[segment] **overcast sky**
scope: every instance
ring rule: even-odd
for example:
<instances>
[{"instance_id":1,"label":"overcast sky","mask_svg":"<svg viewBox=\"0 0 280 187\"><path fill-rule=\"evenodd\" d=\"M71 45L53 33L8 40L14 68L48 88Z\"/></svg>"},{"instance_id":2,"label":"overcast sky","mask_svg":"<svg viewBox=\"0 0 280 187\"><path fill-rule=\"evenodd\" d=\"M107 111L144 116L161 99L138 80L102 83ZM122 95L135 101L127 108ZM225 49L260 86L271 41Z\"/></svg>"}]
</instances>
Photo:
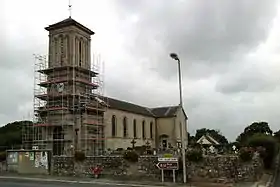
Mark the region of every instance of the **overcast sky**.
<instances>
[{"instance_id":1,"label":"overcast sky","mask_svg":"<svg viewBox=\"0 0 280 187\"><path fill-rule=\"evenodd\" d=\"M196 129L204 127L218 129L231 140L248 125L255 121L267 121L273 130L280 128L279 116L280 106L280 5L279 1L269 0L210 0L114 0L72 0L73 7L72 14L73 18L96 32L92 39L93 52L101 55L105 65L104 77L105 83L105 93L109 96L143 105L152 107L168 105L175 105L179 104L178 90L177 65L169 56L170 51L178 53L182 62L183 90L184 107L189 117L189 129L192 134ZM0 124L5 124L12 121L30 118L33 105L33 69L34 59L32 54L47 54L48 44L48 34L44 27L67 18L69 14L68 9L68 0L0 0L0 86Z\"/></svg>"}]
</instances>

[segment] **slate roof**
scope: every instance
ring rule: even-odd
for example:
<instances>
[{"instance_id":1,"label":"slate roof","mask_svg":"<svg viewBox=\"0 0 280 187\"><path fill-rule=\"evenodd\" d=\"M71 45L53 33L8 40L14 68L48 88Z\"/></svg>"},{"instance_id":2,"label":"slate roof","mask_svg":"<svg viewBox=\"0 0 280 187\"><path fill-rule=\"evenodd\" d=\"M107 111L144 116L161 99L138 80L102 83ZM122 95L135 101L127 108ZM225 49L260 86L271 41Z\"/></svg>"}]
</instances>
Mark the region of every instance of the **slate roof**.
<instances>
[{"instance_id":1,"label":"slate roof","mask_svg":"<svg viewBox=\"0 0 280 187\"><path fill-rule=\"evenodd\" d=\"M170 106L164 107L150 108L142 106L137 105L129 102L123 101L108 97L103 97L102 99L106 102L107 102L109 108L120 110L133 113L140 114L145 116L156 117L174 117L176 114L177 110L179 106Z\"/></svg>"},{"instance_id":2,"label":"slate roof","mask_svg":"<svg viewBox=\"0 0 280 187\"><path fill-rule=\"evenodd\" d=\"M48 30L46 31L49 31L65 27L74 25L75 26L89 34L92 35L94 34L94 32L88 28L76 21L70 17L66 19L54 24L50 25L44 29Z\"/></svg>"}]
</instances>

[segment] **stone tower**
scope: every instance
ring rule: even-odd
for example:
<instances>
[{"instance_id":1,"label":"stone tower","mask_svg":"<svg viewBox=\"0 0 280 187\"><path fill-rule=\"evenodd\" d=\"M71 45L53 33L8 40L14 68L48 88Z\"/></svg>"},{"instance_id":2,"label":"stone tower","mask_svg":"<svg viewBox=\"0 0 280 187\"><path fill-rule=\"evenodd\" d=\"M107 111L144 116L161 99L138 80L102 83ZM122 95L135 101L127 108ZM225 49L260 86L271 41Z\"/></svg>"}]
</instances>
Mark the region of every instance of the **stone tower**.
<instances>
[{"instance_id":1,"label":"stone tower","mask_svg":"<svg viewBox=\"0 0 280 187\"><path fill-rule=\"evenodd\" d=\"M35 115L37 115L39 120L35 123L34 138L34 144L42 149L51 149L54 155L72 155L76 150L83 151L88 155L93 155L100 154L104 148L104 105L100 102L99 95L93 91L99 88L99 83L93 79L98 76L98 72L92 70L91 61L91 36L95 33L70 17L62 21L51 25L45 28L49 33L49 48L48 59L46 67L41 68L38 72L46 76L46 80L42 80L39 84L40 88L45 90L44 94L35 95L36 98L45 101L45 105L35 108Z\"/></svg>"}]
</instances>

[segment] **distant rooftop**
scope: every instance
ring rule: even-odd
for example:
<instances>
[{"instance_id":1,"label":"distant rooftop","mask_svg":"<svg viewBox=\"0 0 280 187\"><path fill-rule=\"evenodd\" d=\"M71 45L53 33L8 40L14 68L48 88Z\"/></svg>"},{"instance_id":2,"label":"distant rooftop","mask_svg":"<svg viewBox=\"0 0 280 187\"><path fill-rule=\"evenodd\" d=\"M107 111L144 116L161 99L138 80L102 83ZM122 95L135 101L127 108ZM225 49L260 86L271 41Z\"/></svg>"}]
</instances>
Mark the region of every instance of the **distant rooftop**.
<instances>
[{"instance_id":1,"label":"distant rooftop","mask_svg":"<svg viewBox=\"0 0 280 187\"><path fill-rule=\"evenodd\" d=\"M47 26L49 27L44 28L48 31L54 30L69 26L75 26L82 30L91 35L96 34L93 31L76 21L70 17L66 19L57 23Z\"/></svg>"}]
</instances>

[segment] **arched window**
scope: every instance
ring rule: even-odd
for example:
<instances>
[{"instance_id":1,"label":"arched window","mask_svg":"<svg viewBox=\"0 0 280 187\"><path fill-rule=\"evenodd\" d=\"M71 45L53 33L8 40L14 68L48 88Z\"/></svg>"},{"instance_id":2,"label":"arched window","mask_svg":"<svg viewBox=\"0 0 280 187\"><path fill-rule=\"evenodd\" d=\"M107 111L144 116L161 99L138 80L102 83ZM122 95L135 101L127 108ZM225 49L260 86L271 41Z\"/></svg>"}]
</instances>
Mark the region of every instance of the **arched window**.
<instances>
[{"instance_id":1,"label":"arched window","mask_svg":"<svg viewBox=\"0 0 280 187\"><path fill-rule=\"evenodd\" d=\"M117 126L116 121L116 117L114 114L112 117L112 122L111 120L112 126L112 135L114 138L117 134L116 129L117 129L116 124Z\"/></svg>"},{"instance_id":2,"label":"arched window","mask_svg":"<svg viewBox=\"0 0 280 187\"><path fill-rule=\"evenodd\" d=\"M137 128L136 119L134 119L133 122L133 134L134 136L132 137L137 138Z\"/></svg>"},{"instance_id":3,"label":"arched window","mask_svg":"<svg viewBox=\"0 0 280 187\"><path fill-rule=\"evenodd\" d=\"M123 119L123 137L127 137L128 135L127 123L127 119L125 116Z\"/></svg>"},{"instance_id":4,"label":"arched window","mask_svg":"<svg viewBox=\"0 0 280 187\"><path fill-rule=\"evenodd\" d=\"M152 140L153 136L153 122L150 122L150 137Z\"/></svg>"},{"instance_id":5,"label":"arched window","mask_svg":"<svg viewBox=\"0 0 280 187\"><path fill-rule=\"evenodd\" d=\"M142 125L142 137L143 139L146 138L145 127L145 120L143 120Z\"/></svg>"}]
</instances>

